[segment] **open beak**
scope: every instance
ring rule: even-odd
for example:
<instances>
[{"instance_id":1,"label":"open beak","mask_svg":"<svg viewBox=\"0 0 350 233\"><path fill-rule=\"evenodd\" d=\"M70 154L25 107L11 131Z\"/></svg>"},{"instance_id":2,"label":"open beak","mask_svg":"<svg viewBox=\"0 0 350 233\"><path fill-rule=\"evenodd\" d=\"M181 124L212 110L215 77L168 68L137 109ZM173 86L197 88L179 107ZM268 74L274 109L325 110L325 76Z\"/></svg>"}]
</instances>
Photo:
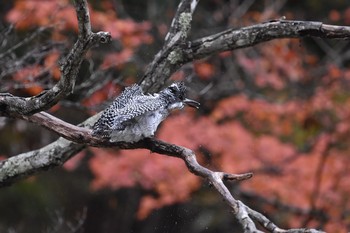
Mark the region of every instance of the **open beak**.
<instances>
[{"instance_id":1,"label":"open beak","mask_svg":"<svg viewBox=\"0 0 350 233\"><path fill-rule=\"evenodd\" d=\"M197 108L198 109L200 105L200 103L196 101L189 99L185 98L183 102L189 106L195 108Z\"/></svg>"}]
</instances>

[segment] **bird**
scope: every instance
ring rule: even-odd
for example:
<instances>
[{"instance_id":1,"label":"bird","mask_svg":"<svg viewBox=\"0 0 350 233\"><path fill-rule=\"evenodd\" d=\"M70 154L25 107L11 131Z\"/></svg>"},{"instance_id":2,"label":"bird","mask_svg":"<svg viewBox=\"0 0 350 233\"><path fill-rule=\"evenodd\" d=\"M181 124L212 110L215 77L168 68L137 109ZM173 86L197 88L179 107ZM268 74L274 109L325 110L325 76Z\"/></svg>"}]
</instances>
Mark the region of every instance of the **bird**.
<instances>
[{"instance_id":1,"label":"bird","mask_svg":"<svg viewBox=\"0 0 350 233\"><path fill-rule=\"evenodd\" d=\"M137 84L128 87L115 99L111 105L104 110L101 116L92 127L92 135L104 138L104 139L108 138L112 142L136 142L144 138L148 138L153 137L159 125L170 113L173 109L182 109L186 105L198 109L200 104L196 101L186 98L185 95L186 87L184 82L174 82L174 83L157 93L151 94L144 94L142 88Z\"/></svg>"}]
</instances>

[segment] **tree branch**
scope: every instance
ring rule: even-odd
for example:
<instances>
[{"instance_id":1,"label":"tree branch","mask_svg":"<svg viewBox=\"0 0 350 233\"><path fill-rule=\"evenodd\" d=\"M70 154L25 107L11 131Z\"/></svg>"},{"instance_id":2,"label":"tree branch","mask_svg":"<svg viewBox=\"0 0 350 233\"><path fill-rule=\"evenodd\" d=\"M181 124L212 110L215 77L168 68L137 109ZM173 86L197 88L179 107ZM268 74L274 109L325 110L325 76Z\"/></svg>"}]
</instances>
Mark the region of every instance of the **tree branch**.
<instances>
[{"instance_id":1,"label":"tree branch","mask_svg":"<svg viewBox=\"0 0 350 233\"><path fill-rule=\"evenodd\" d=\"M69 152L70 149L76 153L86 146L103 147L114 147L122 149L149 149L150 151L175 157L182 158L185 162L191 172L206 179L213 172L199 165L193 152L186 148L171 144L166 143L156 139L146 138L138 142L131 143L123 142L111 142L107 139L92 136L92 132L90 128L100 115L98 114L89 118L78 126L73 125L63 121L45 112L41 112L30 116L21 116L20 118L44 127L56 133L62 137L55 142L38 150L22 154L12 157L0 162L0 187L10 184L18 179L27 177L42 170L46 170L62 164L72 156ZM223 180L242 180L252 177L251 173L241 175L237 175L220 172L216 172L216 176ZM11 171L9 170L14 164L15 166ZM21 166L22 162L25 162L22 168Z\"/></svg>"},{"instance_id":2,"label":"tree branch","mask_svg":"<svg viewBox=\"0 0 350 233\"><path fill-rule=\"evenodd\" d=\"M199 0L182 0L179 4L168 33L165 38L165 43L163 47L155 56L152 62L148 67L140 83L144 91L149 92L155 92L160 90L164 85L171 75L184 64L181 60L182 54L182 47L187 44L187 39L191 28L192 16Z\"/></svg>"},{"instance_id":3,"label":"tree branch","mask_svg":"<svg viewBox=\"0 0 350 233\"><path fill-rule=\"evenodd\" d=\"M232 28L216 34L205 37L192 41L183 42L188 37L182 37L177 33L182 30L175 30L171 28L168 35L173 35L173 38L167 36L166 44L160 52L156 55L154 60L148 68L143 78L142 83L146 91L157 91L162 87L171 74L181 67L182 65L195 60L201 59L219 52L230 51L251 46L276 39L287 38L292 38L315 37L333 39L350 39L350 27L346 26L340 26L324 24L321 22L305 21L283 20L275 20L238 29ZM179 17L174 19L172 25L179 25ZM178 43L181 37L182 43ZM181 2L178 9L180 9ZM193 11L188 11L192 13Z\"/></svg>"},{"instance_id":4,"label":"tree branch","mask_svg":"<svg viewBox=\"0 0 350 233\"><path fill-rule=\"evenodd\" d=\"M109 32L99 32L95 33L91 32L91 27L88 6L86 0L75 0L75 9L77 14L79 31L78 39L69 53L60 65L61 75L60 81L50 89L42 92L36 96L26 98L14 96L8 93L0 93L0 116L30 115L50 108L63 98L73 92L76 78L81 64L87 51L94 45L98 43L108 43L111 39Z\"/></svg>"},{"instance_id":5,"label":"tree branch","mask_svg":"<svg viewBox=\"0 0 350 233\"><path fill-rule=\"evenodd\" d=\"M77 144L73 142L67 140L62 137L54 142L40 149L20 154L9 158L0 162L0 187L8 186L21 179L28 177L41 171L48 170L61 165L73 156L85 148L86 146L82 144Z\"/></svg>"},{"instance_id":6,"label":"tree branch","mask_svg":"<svg viewBox=\"0 0 350 233\"><path fill-rule=\"evenodd\" d=\"M260 43L276 39L288 38L316 37L334 39L350 39L350 27L346 26L339 26L323 24L322 22L301 21L287 20L275 20L277 21L272 21L238 29L231 29L193 41L188 44L188 49L184 51L185 56L182 61L182 63L190 62L190 61L203 58L218 52L229 51L241 48L249 47Z\"/></svg>"}]
</instances>

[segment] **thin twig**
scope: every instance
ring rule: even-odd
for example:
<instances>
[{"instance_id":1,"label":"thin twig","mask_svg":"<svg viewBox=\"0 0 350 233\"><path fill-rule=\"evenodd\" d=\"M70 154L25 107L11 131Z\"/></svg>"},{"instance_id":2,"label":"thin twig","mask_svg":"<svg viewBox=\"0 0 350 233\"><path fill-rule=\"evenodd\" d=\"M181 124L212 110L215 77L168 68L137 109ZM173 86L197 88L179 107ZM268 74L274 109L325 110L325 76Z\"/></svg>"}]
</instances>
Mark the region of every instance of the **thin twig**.
<instances>
[{"instance_id":1,"label":"thin twig","mask_svg":"<svg viewBox=\"0 0 350 233\"><path fill-rule=\"evenodd\" d=\"M63 98L73 92L76 78L81 64L87 51L94 45L98 43L108 43L111 39L110 33L106 32L99 32L95 33L91 32L91 27L87 1L85 0L76 0L75 5L78 21L79 32L78 39L71 50L66 57L61 63L60 67L61 73L61 77L58 83L50 89L42 92L36 96L25 98L15 96L2 93L0 95L0 105L4 110L0 112L0 115L4 116L15 115L30 115L50 108Z\"/></svg>"}]
</instances>

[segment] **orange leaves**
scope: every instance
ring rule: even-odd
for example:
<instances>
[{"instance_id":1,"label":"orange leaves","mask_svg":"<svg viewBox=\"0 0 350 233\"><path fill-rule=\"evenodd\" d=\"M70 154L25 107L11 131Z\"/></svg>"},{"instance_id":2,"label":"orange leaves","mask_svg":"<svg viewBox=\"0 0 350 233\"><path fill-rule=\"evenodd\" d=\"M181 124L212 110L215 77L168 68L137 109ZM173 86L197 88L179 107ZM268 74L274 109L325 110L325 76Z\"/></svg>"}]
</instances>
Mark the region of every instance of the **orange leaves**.
<instances>
[{"instance_id":1,"label":"orange leaves","mask_svg":"<svg viewBox=\"0 0 350 233\"><path fill-rule=\"evenodd\" d=\"M101 65L101 69L106 69L112 67L122 68L125 63L129 61L132 57L136 49L143 44L149 44L153 42L153 37L147 32L151 29L151 24L147 22L137 23L131 20L127 19L122 19L105 21L101 20L100 24L102 29L106 31L109 31L114 39L118 39L120 41L124 48L122 51L109 54L105 56ZM95 14L101 15L101 18L106 14L98 13Z\"/></svg>"},{"instance_id":2,"label":"orange leaves","mask_svg":"<svg viewBox=\"0 0 350 233\"><path fill-rule=\"evenodd\" d=\"M77 32L78 25L76 13L72 4L67 0L44 1L28 0L25 1L17 0L14 7L6 16L7 21L15 24L17 29L25 30L40 26L54 26L53 40L61 40L65 38L65 35L59 33L59 31L73 30ZM121 41L124 47L129 48L134 48L138 47L142 44L148 44L153 42L153 37L147 32L151 29L151 24L147 22L137 23L135 21L128 19L117 19L115 13L109 9L108 4L102 4L106 9L100 12L90 7L89 10L91 20L93 28L110 32L113 38Z\"/></svg>"},{"instance_id":3,"label":"orange leaves","mask_svg":"<svg viewBox=\"0 0 350 233\"><path fill-rule=\"evenodd\" d=\"M305 118L305 111L299 111L305 109L302 104L293 101L283 104L271 104L265 101L259 100L250 100L243 94L221 100L217 108L213 111L211 116L217 121L221 121L227 118L238 117L239 115L242 121L247 127L259 132L272 132L280 136L289 135L292 131L292 125L294 121L301 123Z\"/></svg>"},{"instance_id":4,"label":"orange leaves","mask_svg":"<svg viewBox=\"0 0 350 233\"><path fill-rule=\"evenodd\" d=\"M107 31L111 33L112 38L120 40L124 47L129 48L134 48L138 47L142 44L149 44L153 42L153 38L148 32L151 28L151 24L148 22L144 22L138 23L130 19L117 19L117 18L113 11L107 10L104 12L93 11L91 8L91 21L93 26L105 31Z\"/></svg>"},{"instance_id":5,"label":"orange leaves","mask_svg":"<svg viewBox=\"0 0 350 233\"><path fill-rule=\"evenodd\" d=\"M162 156L157 156L156 160L148 158L143 167L142 172L145 176L141 179L146 179L142 183L144 187L150 188L157 193L157 196L152 196L148 195L142 198L137 216L142 219L148 216L148 215L152 210L176 203L188 200L192 192L198 188L200 184L198 177L194 176L188 171L183 162L179 159L173 158L169 158Z\"/></svg>"},{"instance_id":6,"label":"orange leaves","mask_svg":"<svg viewBox=\"0 0 350 233\"><path fill-rule=\"evenodd\" d=\"M58 66L58 63L57 63L60 56L59 52L57 51L53 51L52 53L48 54L48 55L45 59L44 66L50 69L50 72L53 78L58 81L60 78L61 73Z\"/></svg>"},{"instance_id":7,"label":"orange leaves","mask_svg":"<svg viewBox=\"0 0 350 233\"><path fill-rule=\"evenodd\" d=\"M163 124L157 137L165 141L184 146L196 151L197 156L201 161L200 150L201 146L210 153L212 166L229 173L236 173L252 171L256 174L251 180L241 183L241 189L302 209L309 209L313 206L323 209L330 214L332 223L337 222L341 227L345 224L341 217L344 211L350 207L347 200L350 189L349 175L350 167L350 147L346 144L336 149L334 146L337 141L338 133L322 132L320 127L328 127L329 122L327 113L334 107L331 100L325 101L332 95L317 93L314 98L304 102L292 101L278 104L260 100L251 100L242 95L225 99L219 102L214 110L208 116L195 118L191 115L191 111L171 115ZM91 160L90 165L95 178L92 184L92 188L118 188L139 185L148 190L153 190L157 195L147 195L142 198L137 216L142 219L146 217L154 209L188 199L191 193L197 189L200 184L198 178L189 173L181 160L167 157L150 155L147 151L139 150L118 152L118 154L94 149L96 156ZM341 119L343 124L336 128L343 137L350 134L350 127L347 127L350 111L340 111L337 105L336 110L343 114ZM285 221L293 227L300 227L298 219L288 216ZM301 147L309 146L309 150L302 153L297 149Z\"/></svg>"},{"instance_id":8,"label":"orange leaves","mask_svg":"<svg viewBox=\"0 0 350 233\"><path fill-rule=\"evenodd\" d=\"M308 210L314 206L323 209L330 214L331 221L344 226L344 222L341 218L343 211L350 207L348 202L350 166L350 147L343 140L350 137L350 110L348 110L349 101L343 101L341 105L331 99L336 88L332 88L326 91L319 89L312 98L304 101L299 100L277 103L272 103L262 100L251 100L243 95L227 98L219 102L211 113L206 116L194 118L190 109L185 109L186 113L182 112L169 116L164 123L156 136L162 140L187 147L195 151L200 161L200 148L204 148L210 154L213 167L231 173L236 173L253 171L255 175L252 179L241 184L241 190L256 193L269 199L278 201L299 208ZM130 151L121 151L116 155L109 152L94 149L96 156L91 160L90 165L95 178L91 186L96 189L109 187L114 188L127 187L139 185L148 190L152 190L156 195L147 195L142 198L137 216L144 219L154 209L180 201L186 200L200 185L198 178L189 173L181 160L167 157L150 155L147 151L140 150ZM294 227L299 227L297 218L288 217L286 221ZM335 129L332 132L323 129ZM332 117L334 113L339 117Z\"/></svg>"},{"instance_id":9,"label":"orange leaves","mask_svg":"<svg viewBox=\"0 0 350 233\"><path fill-rule=\"evenodd\" d=\"M322 155L317 153L317 149L314 150L315 154L312 156L317 156L320 160L315 164L320 167L322 172L318 177L320 182L318 187L315 182L312 187L317 188L319 193L316 200L316 206L321 209L330 216L330 221L326 224L325 229L328 232L345 232L348 230L348 226L350 222L348 218L346 218L350 205L348 198L350 191L350 182L348 178L350 173L349 152L350 152L348 147L346 150L342 149L341 150L333 149ZM320 144L321 148L318 150L322 151L325 143L331 143L325 141L332 139L325 137ZM318 174L314 171L314 180ZM320 163L323 155L324 163Z\"/></svg>"},{"instance_id":10,"label":"orange leaves","mask_svg":"<svg viewBox=\"0 0 350 233\"><path fill-rule=\"evenodd\" d=\"M340 20L341 19L341 15L339 11L335 10L331 10L329 13L329 19L334 22L336 22Z\"/></svg>"},{"instance_id":11,"label":"orange leaves","mask_svg":"<svg viewBox=\"0 0 350 233\"><path fill-rule=\"evenodd\" d=\"M306 66L314 66L317 59L315 56L306 56L307 59L300 59L300 53L304 52L298 41L284 40L279 40L272 43L261 46L254 56L248 53L245 53L241 51L237 53L237 60L247 73L253 77L256 85L261 88L269 87L274 89L280 91L286 88L287 81L294 82L299 82L307 79L306 70L305 72Z\"/></svg>"},{"instance_id":12,"label":"orange leaves","mask_svg":"<svg viewBox=\"0 0 350 233\"><path fill-rule=\"evenodd\" d=\"M342 15L343 17L344 22L346 25L350 24L350 7L349 7L345 9Z\"/></svg>"},{"instance_id":13,"label":"orange leaves","mask_svg":"<svg viewBox=\"0 0 350 233\"><path fill-rule=\"evenodd\" d=\"M349 125L350 116L347 103L339 105L332 101L332 96L337 89L324 90L320 89L310 101L291 101L279 104L274 104L259 100L249 100L243 96L232 97L220 102L212 115L217 120L231 119L234 117L245 123L246 128L238 127L237 123L232 123L236 120L225 121L216 129L225 137L217 136L222 140L231 140L231 144L226 144L227 151L223 150L219 151L213 147L209 147L210 151L220 153L214 161L222 166L225 171L243 171L257 170L254 178L241 184L244 190L248 190L271 199L275 199L284 203L301 208L308 209L312 207L312 203L316 202L316 208L320 208L330 215L332 222L338 222L338 227L334 228L334 223L330 224L327 229L345 229L341 215L350 207L347 198L350 186L348 180L350 159L349 155L350 147L343 141L350 136ZM297 150L299 143L306 145L311 142L310 152L302 153ZM244 158L237 152L240 146L235 144L237 139L245 150ZM293 144L282 143L278 137L282 137L286 139L290 139ZM223 134L228 127L233 131L229 134ZM334 128L333 132L326 131L321 134L322 130ZM296 226L290 221L293 227L300 227L300 220ZM258 135L265 131L260 137L251 133L255 131ZM330 149L338 146L334 145L339 145L339 149ZM261 174L257 171L265 171ZM205 145L210 146L211 142ZM335 112L338 117L334 117ZM317 185L317 180L321 181Z\"/></svg>"},{"instance_id":14,"label":"orange leaves","mask_svg":"<svg viewBox=\"0 0 350 233\"><path fill-rule=\"evenodd\" d=\"M43 81L46 77L52 77L56 80L59 80L61 74L57 64L58 59L61 54L56 50L54 50L42 57L43 63L36 64L30 65L25 65L11 74L12 78L12 83L11 85L13 89L20 90L25 92L30 95L36 95L44 90Z\"/></svg>"},{"instance_id":15,"label":"orange leaves","mask_svg":"<svg viewBox=\"0 0 350 233\"><path fill-rule=\"evenodd\" d=\"M282 163L287 159L292 156L296 153L295 148L290 144L283 143L279 141L276 137L269 136L267 135L268 136L263 136L256 138L255 139L254 145L251 146L255 149L253 151L253 155L256 159L261 161L262 165L277 166L278 166Z\"/></svg>"},{"instance_id":16,"label":"orange leaves","mask_svg":"<svg viewBox=\"0 0 350 233\"><path fill-rule=\"evenodd\" d=\"M120 87L116 85L112 82L108 82L102 89L94 93L87 99L82 103L86 106L95 106L100 104L107 100L112 98L113 96L117 96L121 91Z\"/></svg>"},{"instance_id":17,"label":"orange leaves","mask_svg":"<svg viewBox=\"0 0 350 233\"><path fill-rule=\"evenodd\" d=\"M38 76L40 74L41 68L39 65L34 65L23 68L19 71L13 74L13 78L16 82L20 83L20 87L26 91L29 95L36 95L40 93L43 89L40 84L35 82L37 80L35 80Z\"/></svg>"},{"instance_id":18,"label":"orange leaves","mask_svg":"<svg viewBox=\"0 0 350 233\"><path fill-rule=\"evenodd\" d=\"M93 52L89 51L87 55L94 61L94 68L107 69L123 69L125 64L131 61L135 52L141 45L153 42L153 37L147 32L151 29L151 25L148 21L139 23L129 19L119 19L111 8L111 3L103 2L102 3L96 2L93 6L99 9L98 11L89 5L89 10L93 31L103 30L110 32L113 38L118 40L118 52L113 48L110 54L106 53L98 54L99 58L95 59ZM22 1L18 0L15 3L13 8L7 13L6 18L9 22L14 24L17 29L30 31L38 27L50 27L50 30L38 33L38 38L50 41L73 41L67 38L72 35L72 32L77 33L78 27L76 12L71 1L65 0L40 1L32 0ZM28 66L18 71L14 76L16 80L22 85L16 85L16 89L24 87L31 96L39 93L43 90L52 86L52 80L42 80L51 75L54 81L58 81L61 75L57 63L60 54L58 51L54 51L44 57L36 60L34 65ZM99 103L109 97L106 93L101 93L93 96L92 100L86 100L86 104L95 103ZM41 82L34 82L35 77L43 73ZM126 75L135 75L135 72Z\"/></svg>"},{"instance_id":19,"label":"orange leaves","mask_svg":"<svg viewBox=\"0 0 350 233\"><path fill-rule=\"evenodd\" d=\"M145 150L119 151L120 152L94 149L95 155L90 161L90 167L95 177L92 183L92 189L110 188L115 189L123 187L130 187L139 185L146 189L151 189L157 193L157 197L151 196L146 196L142 199L138 215L139 218L145 218L153 209L179 202L187 200L190 195L199 186L198 178L188 172L183 162L179 159L151 154Z\"/></svg>"},{"instance_id":20,"label":"orange leaves","mask_svg":"<svg viewBox=\"0 0 350 233\"><path fill-rule=\"evenodd\" d=\"M107 69L116 66L116 67L120 67L125 63L129 61L133 55L133 51L130 49L125 49L120 52L113 53L109 54L106 55L103 62L100 67L102 68L100 69Z\"/></svg>"},{"instance_id":21,"label":"orange leaves","mask_svg":"<svg viewBox=\"0 0 350 233\"><path fill-rule=\"evenodd\" d=\"M34 66L29 66L21 70L22 71L17 72L13 75L13 79L18 82L29 82L33 80L40 72L40 67L37 65L32 65Z\"/></svg>"},{"instance_id":22,"label":"orange leaves","mask_svg":"<svg viewBox=\"0 0 350 233\"><path fill-rule=\"evenodd\" d=\"M330 217L329 221L326 225L324 230L328 232L345 232L346 221L342 216L350 207L348 200L348 196L350 184L347 178L349 173L349 157L342 151L336 151L325 154L321 154L326 138L321 138L321 142L308 154L299 155L296 160L292 161L283 169L284 174L275 180L282 183L278 186L283 188L286 183L293 188L287 189L288 188L278 190L274 189L275 194L279 194L278 199L290 204L306 209L311 208L311 203L315 202L316 208L321 209ZM291 225L295 227L300 226L300 221ZM268 185L270 189L263 192L264 194L272 188ZM318 178L320 181L319 185L317 182ZM317 172L321 169L322 173ZM324 163L321 162L325 159Z\"/></svg>"},{"instance_id":23,"label":"orange leaves","mask_svg":"<svg viewBox=\"0 0 350 233\"><path fill-rule=\"evenodd\" d=\"M153 37L152 37L147 33L148 29L149 31L151 26L148 22L141 23L137 23L131 20L118 20L113 23L105 25L105 29L106 31L110 31L113 38L115 38L120 39L124 46L134 48L139 46L142 44L149 44L153 42Z\"/></svg>"},{"instance_id":24,"label":"orange leaves","mask_svg":"<svg viewBox=\"0 0 350 233\"><path fill-rule=\"evenodd\" d=\"M124 187L130 187L136 185L137 175L137 171L136 169L141 162L134 157L138 155L139 151L134 151L134 153L128 157L122 156L115 156L116 152L110 152L102 150L93 149L95 152L95 156L91 159L89 163L91 171L95 174L95 178L92 183L92 187L94 190L109 187L113 189Z\"/></svg>"},{"instance_id":25,"label":"orange leaves","mask_svg":"<svg viewBox=\"0 0 350 233\"><path fill-rule=\"evenodd\" d=\"M342 75L343 77L343 72L339 69L340 68L334 65L330 65L328 68L328 76L332 79L337 79L341 77Z\"/></svg>"},{"instance_id":26,"label":"orange leaves","mask_svg":"<svg viewBox=\"0 0 350 233\"><path fill-rule=\"evenodd\" d=\"M260 87L264 87L271 86L276 89L279 90L284 88L284 83L276 72L272 70L273 66L271 64L270 65L268 60L249 59L242 54L238 57L238 61L250 74L254 76L256 80L255 79L256 84Z\"/></svg>"},{"instance_id":27,"label":"orange leaves","mask_svg":"<svg viewBox=\"0 0 350 233\"><path fill-rule=\"evenodd\" d=\"M215 67L211 64L207 62L198 62L194 63L194 68L196 73L201 79L206 80L210 79L214 74L215 72Z\"/></svg>"},{"instance_id":28,"label":"orange leaves","mask_svg":"<svg viewBox=\"0 0 350 233\"><path fill-rule=\"evenodd\" d=\"M51 1L41 1L39 2L35 0L28 0L24 1L16 1L14 8L9 12L6 18L9 22L14 23L18 29L26 29L30 28L34 26L51 26L55 24L59 25L63 23L65 24L64 28L65 27L72 29L77 29L77 22L74 9L67 0Z\"/></svg>"},{"instance_id":29,"label":"orange leaves","mask_svg":"<svg viewBox=\"0 0 350 233\"><path fill-rule=\"evenodd\" d=\"M228 98L227 98L219 102L217 106L213 111L211 115L216 121L222 120L226 117L231 117L241 112L246 111L249 109L249 104L250 102L245 95L240 95Z\"/></svg>"},{"instance_id":30,"label":"orange leaves","mask_svg":"<svg viewBox=\"0 0 350 233\"><path fill-rule=\"evenodd\" d=\"M71 171L77 168L80 164L81 160L85 157L86 153L87 152L84 151L80 152L70 159L65 163L64 164L63 166L66 170Z\"/></svg>"}]
</instances>

